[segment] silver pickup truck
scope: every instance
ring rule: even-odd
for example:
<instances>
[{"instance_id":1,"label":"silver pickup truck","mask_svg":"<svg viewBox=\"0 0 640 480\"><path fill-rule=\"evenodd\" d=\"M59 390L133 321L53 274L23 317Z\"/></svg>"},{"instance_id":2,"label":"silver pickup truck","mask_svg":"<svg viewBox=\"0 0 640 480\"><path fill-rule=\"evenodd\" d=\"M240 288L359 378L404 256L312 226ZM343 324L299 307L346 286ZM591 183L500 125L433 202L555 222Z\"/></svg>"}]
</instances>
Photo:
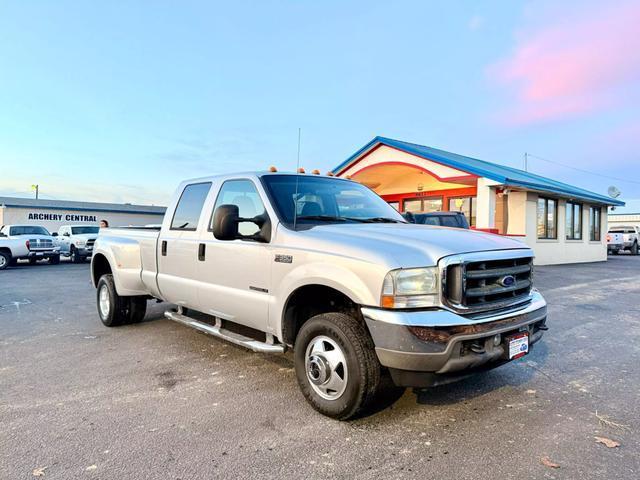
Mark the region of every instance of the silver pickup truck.
<instances>
[{"instance_id":1,"label":"silver pickup truck","mask_svg":"<svg viewBox=\"0 0 640 480\"><path fill-rule=\"evenodd\" d=\"M169 319L258 352L281 353L292 347L297 381L308 402L321 413L341 420L355 416L371 403L389 375L397 387L426 387L446 383L521 357L543 336L547 313L546 302L532 284L532 251L520 242L500 236L459 229L410 224L380 197L361 184L333 177L265 172L215 176L183 182L175 193L160 228L109 229L101 231L94 248L91 270L92 281L97 290L97 310L105 326L116 326L137 321L144 317L147 299L156 298L176 305L164 314Z\"/></svg>"}]
</instances>

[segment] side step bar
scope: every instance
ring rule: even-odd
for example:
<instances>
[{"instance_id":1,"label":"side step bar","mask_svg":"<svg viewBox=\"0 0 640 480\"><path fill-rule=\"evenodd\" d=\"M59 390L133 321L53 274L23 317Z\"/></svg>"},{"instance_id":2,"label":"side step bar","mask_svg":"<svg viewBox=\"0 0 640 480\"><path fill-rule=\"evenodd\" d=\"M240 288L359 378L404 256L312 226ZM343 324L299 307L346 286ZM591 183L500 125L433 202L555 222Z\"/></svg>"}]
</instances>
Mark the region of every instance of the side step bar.
<instances>
[{"instance_id":1,"label":"side step bar","mask_svg":"<svg viewBox=\"0 0 640 480\"><path fill-rule=\"evenodd\" d=\"M229 342L246 348L253 351L263 353L284 353L286 345L264 342L224 329L219 325L220 321L216 318L216 325L214 326L194 319L176 312L168 310L164 314L166 318L198 330ZM267 335L267 338L273 338L271 335Z\"/></svg>"}]
</instances>

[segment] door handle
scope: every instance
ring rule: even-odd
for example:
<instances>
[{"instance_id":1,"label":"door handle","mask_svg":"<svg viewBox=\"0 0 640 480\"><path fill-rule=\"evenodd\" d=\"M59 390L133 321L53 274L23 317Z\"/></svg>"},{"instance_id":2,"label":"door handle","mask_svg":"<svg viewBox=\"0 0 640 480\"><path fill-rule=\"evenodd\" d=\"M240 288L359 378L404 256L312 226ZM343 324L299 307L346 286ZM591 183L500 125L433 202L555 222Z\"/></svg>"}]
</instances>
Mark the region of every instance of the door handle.
<instances>
[{"instance_id":1,"label":"door handle","mask_svg":"<svg viewBox=\"0 0 640 480\"><path fill-rule=\"evenodd\" d=\"M161 246L161 254L162 256L166 256L167 254L167 241L162 241Z\"/></svg>"},{"instance_id":2,"label":"door handle","mask_svg":"<svg viewBox=\"0 0 640 480\"><path fill-rule=\"evenodd\" d=\"M206 245L205 243L201 243L199 244L198 253L198 259L199 261L203 261L205 260L206 252Z\"/></svg>"}]
</instances>

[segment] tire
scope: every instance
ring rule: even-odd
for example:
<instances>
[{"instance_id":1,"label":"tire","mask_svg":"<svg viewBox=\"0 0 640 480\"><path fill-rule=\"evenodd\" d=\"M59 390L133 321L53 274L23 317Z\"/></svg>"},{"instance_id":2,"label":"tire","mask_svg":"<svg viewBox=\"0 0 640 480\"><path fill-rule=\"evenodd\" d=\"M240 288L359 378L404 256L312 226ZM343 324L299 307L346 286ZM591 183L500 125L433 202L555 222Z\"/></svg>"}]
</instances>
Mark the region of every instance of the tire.
<instances>
[{"instance_id":1,"label":"tire","mask_svg":"<svg viewBox=\"0 0 640 480\"><path fill-rule=\"evenodd\" d=\"M57 256L49 257L49 263L52 265L58 265L60 262L60 255L55 255Z\"/></svg>"},{"instance_id":2,"label":"tire","mask_svg":"<svg viewBox=\"0 0 640 480\"><path fill-rule=\"evenodd\" d=\"M130 310L129 323L136 323L142 321L145 317L147 305L147 299L144 297L130 297Z\"/></svg>"},{"instance_id":3,"label":"tire","mask_svg":"<svg viewBox=\"0 0 640 480\"><path fill-rule=\"evenodd\" d=\"M97 309L100 318L103 324L108 327L113 327L127 324L142 320L146 312L146 297L123 297L117 294L112 274L105 274L99 279L96 292Z\"/></svg>"},{"instance_id":4,"label":"tire","mask_svg":"<svg viewBox=\"0 0 640 480\"><path fill-rule=\"evenodd\" d=\"M18 259L16 258L11 258L9 264L9 265L13 267L17 266L18 262Z\"/></svg>"},{"instance_id":5,"label":"tire","mask_svg":"<svg viewBox=\"0 0 640 480\"><path fill-rule=\"evenodd\" d=\"M70 251L70 259L72 263L77 264L82 262L83 258L78 254L77 249L73 246L71 246Z\"/></svg>"},{"instance_id":6,"label":"tire","mask_svg":"<svg viewBox=\"0 0 640 480\"><path fill-rule=\"evenodd\" d=\"M295 371L299 386L308 403L316 410L324 415L335 419L346 420L360 414L375 398L379 390L381 378L381 367L375 353L373 341L364 325L351 316L341 313L325 313L313 317L303 325L295 341L294 354Z\"/></svg>"},{"instance_id":7,"label":"tire","mask_svg":"<svg viewBox=\"0 0 640 480\"><path fill-rule=\"evenodd\" d=\"M630 253L633 255L638 255L639 253L639 247L637 241L636 243L635 241L630 250Z\"/></svg>"},{"instance_id":8,"label":"tire","mask_svg":"<svg viewBox=\"0 0 640 480\"><path fill-rule=\"evenodd\" d=\"M0 251L0 270L3 270L7 268L12 264L12 260L11 255L10 253L4 251Z\"/></svg>"}]
</instances>

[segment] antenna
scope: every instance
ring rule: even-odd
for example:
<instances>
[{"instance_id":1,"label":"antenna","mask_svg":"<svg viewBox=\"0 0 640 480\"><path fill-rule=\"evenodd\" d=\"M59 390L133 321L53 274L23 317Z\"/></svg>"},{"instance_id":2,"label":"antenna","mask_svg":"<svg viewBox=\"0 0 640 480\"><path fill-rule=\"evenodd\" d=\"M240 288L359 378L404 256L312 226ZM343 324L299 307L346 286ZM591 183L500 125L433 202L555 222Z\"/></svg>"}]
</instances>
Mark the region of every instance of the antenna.
<instances>
[{"instance_id":1,"label":"antenna","mask_svg":"<svg viewBox=\"0 0 640 480\"><path fill-rule=\"evenodd\" d=\"M296 180L295 184L294 205L294 217L293 228L296 232L297 220L297 216L298 194L298 190L300 170L300 160L301 138L301 127L298 130L298 140L297 157L296 172L295 170Z\"/></svg>"},{"instance_id":2,"label":"antenna","mask_svg":"<svg viewBox=\"0 0 640 480\"><path fill-rule=\"evenodd\" d=\"M526 151L524 154L524 170L527 171L528 171L528 154Z\"/></svg>"},{"instance_id":3,"label":"antenna","mask_svg":"<svg viewBox=\"0 0 640 480\"><path fill-rule=\"evenodd\" d=\"M621 195L621 191L616 187L614 186L610 186L608 189L608 195L613 198L616 198L620 196Z\"/></svg>"}]
</instances>

